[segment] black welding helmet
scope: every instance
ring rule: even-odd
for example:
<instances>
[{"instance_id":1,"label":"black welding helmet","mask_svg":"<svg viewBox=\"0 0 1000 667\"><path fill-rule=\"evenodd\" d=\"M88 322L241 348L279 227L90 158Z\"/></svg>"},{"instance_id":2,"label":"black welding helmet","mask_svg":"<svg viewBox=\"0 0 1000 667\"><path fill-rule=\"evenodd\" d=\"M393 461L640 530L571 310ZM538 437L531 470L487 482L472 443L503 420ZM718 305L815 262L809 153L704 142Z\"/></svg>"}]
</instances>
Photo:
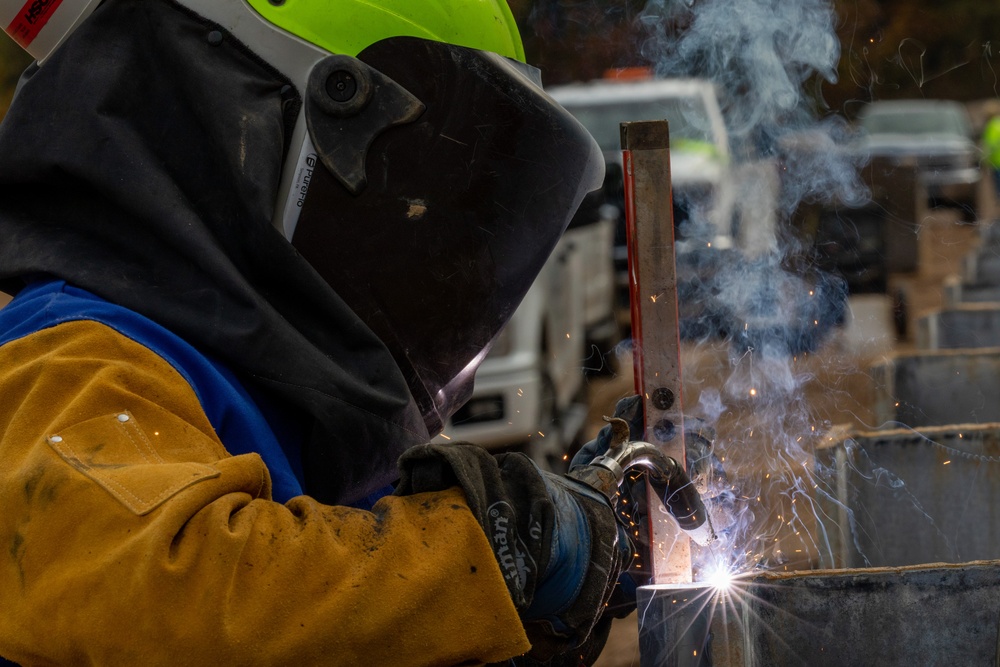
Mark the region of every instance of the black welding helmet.
<instances>
[{"instance_id":1,"label":"black welding helmet","mask_svg":"<svg viewBox=\"0 0 1000 667\"><path fill-rule=\"evenodd\" d=\"M523 48L506 0L176 0L178 4L221 27L291 82L287 97L293 113L273 224L386 346L402 372L431 435L469 397L475 369L531 285L584 196L601 185L604 165L599 147L581 125L542 91L537 74L524 64ZM62 0L13 17L8 29L41 63L98 4L93 0ZM11 16L23 9L21 0L0 0Z\"/></svg>"},{"instance_id":2,"label":"black welding helmet","mask_svg":"<svg viewBox=\"0 0 1000 667\"><path fill-rule=\"evenodd\" d=\"M475 369L529 288L585 195L601 185L603 162L599 148L583 128L545 94L524 68L498 54L414 38L400 37L374 43L353 60L335 56L315 68L304 103L313 150L307 156L296 183L307 184L290 241L389 347L407 380L432 434L469 398Z\"/></svg>"}]
</instances>

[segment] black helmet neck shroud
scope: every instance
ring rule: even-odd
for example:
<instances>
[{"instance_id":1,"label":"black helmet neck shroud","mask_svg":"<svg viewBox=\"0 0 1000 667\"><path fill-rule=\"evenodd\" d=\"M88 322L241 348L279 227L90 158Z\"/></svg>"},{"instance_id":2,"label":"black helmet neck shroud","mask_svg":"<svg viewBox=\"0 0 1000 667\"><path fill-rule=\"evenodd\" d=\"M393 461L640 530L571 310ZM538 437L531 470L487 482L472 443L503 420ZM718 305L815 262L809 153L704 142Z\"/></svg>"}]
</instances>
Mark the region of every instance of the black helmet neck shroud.
<instances>
[{"instance_id":1,"label":"black helmet neck shroud","mask_svg":"<svg viewBox=\"0 0 1000 667\"><path fill-rule=\"evenodd\" d=\"M373 46L360 57L415 96L426 109L418 118L376 135L365 155L367 183L357 196L323 168L316 168L291 245L272 224L281 173L300 100L286 79L217 27L165 0L106 0L41 68L29 68L0 131L0 279L9 290L31 275L53 275L155 320L234 369L247 385L289 409L305 428L302 456L307 492L325 503L353 502L397 478L396 459L406 448L429 439L423 411L434 421L445 418L463 392L452 390L449 375L491 340L513 310L599 169L571 149L568 134L556 145L528 126L545 120L541 93L526 93L517 77L504 93L487 65L496 59L469 50L386 43ZM473 97L488 92L511 99L503 114L481 107ZM424 70L442 58L459 58L464 65L436 71ZM414 345L425 345L448 358L413 354ZM519 148L521 131L537 144L533 153ZM316 136L317 152L330 151L321 130ZM473 180L492 175L492 184L475 186ZM525 165L533 180L521 179L518 164ZM546 202L553 192L566 211ZM446 142L463 149L448 153Z\"/></svg>"}]
</instances>

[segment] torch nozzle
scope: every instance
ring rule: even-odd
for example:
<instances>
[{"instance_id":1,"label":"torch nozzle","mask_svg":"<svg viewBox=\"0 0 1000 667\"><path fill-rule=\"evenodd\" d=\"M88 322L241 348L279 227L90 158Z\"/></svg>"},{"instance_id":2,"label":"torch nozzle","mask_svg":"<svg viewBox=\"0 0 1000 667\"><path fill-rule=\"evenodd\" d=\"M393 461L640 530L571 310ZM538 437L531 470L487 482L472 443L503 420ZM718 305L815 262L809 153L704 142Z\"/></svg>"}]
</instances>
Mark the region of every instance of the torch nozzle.
<instances>
[{"instance_id":1,"label":"torch nozzle","mask_svg":"<svg viewBox=\"0 0 1000 667\"><path fill-rule=\"evenodd\" d=\"M610 498L614 497L629 471L640 470L645 473L651 486L680 527L697 543L704 546L715 540L716 536L707 511L699 493L683 468L675 459L664 454L651 443L636 441L614 442L605 455L595 458L587 468L571 475L601 491Z\"/></svg>"}]
</instances>

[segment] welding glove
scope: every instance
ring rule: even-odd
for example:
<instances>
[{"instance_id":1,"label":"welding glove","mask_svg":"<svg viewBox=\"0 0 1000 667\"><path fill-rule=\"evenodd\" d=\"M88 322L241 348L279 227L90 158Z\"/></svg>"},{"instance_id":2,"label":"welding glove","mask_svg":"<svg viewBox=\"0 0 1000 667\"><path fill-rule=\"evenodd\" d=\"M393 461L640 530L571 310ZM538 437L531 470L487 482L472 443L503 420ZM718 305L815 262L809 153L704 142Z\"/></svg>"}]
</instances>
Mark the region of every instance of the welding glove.
<instances>
[{"instance_id":1,"label":"welding glove","mask_svg":"<svg viewBox=\"0 0 1000 667\"><path fill-rule=\"evenodd\" d=\"M645 518L632 512L633 506L641 512L645 507L645 483L627 483L621 491L626 503L619 502L620 521L628 526L629 538L641 561L648 562L649 538ZM624 618L636 609L637 580L627 571L622 571L608 601L601 629L610 631L610 623L613 618ZM644 428L644 417L641 396L633 395L621 399L617 402L613 416L625 420L629 426L629 441L643 440ZM606 453L612 443L612 425L608 424L602 428L594 439L584 445L572 459L568 470L572 471L588 464Z\"/></svg>"},{"instance_id":2,"label":"welding glove","mask_svg":"<svg viewBox=\"0 0 1000 667\"><path fill-rule=\"evenodd\" d=\"M488 537L532 647L529 657L543 663L575 650L586 643L621 572L626 568L633 551L623 528L617 521L607 498L581 482L542 471L525 455L511 453L494 456L483 449L469 444L426 444L411 449L400 458L401 481L395 492L400 496L460 486L464 491L470 507Z\"/></svg>"},{"instance_id":3,"label":"welding glove","mask_svg":"<svg viewBox=\"0 0 1000 667\"><path fill-rule=\"evenodd\" d=\"M721 463L714 453L715 431L703 420L685 415L682 420L684 427L686 471L706 506L716 533L723 537L735 520L734 498ZM626 616L635 609L636 587L649 582L650 537L649 533L647 488L642 473L638 472L627 476L620 490L617 509L620 519L629 526L629 536L638 554L630 572L623 573L608 605L607 614L619 618ZM645 440L643 406L641 396L634 395L620 399L616 405L614 416L628 422L630 440ZM587 464L606 453L612 442L612 424L602 428L595 439L584 445L571 461L570 471Z\"/></svg>"}]
</instances>

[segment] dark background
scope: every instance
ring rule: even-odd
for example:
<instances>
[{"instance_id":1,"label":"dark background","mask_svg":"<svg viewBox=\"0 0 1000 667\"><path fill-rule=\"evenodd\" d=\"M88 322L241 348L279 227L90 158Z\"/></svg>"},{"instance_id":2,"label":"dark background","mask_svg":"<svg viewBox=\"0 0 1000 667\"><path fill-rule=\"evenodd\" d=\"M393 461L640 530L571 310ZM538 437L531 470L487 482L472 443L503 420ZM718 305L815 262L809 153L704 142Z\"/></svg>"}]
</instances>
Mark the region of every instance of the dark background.
<instances>
[{"instance_id":1,"label":"dark background","mask_svg":"<svg viewBox=\"0 0 1000 667\"><path fill-rule=\"evenodd\" d=\"M1000 3L984 0L837 0L834 4L837 15L837 32L842 46L836 83L817 80L807 87L821 113L840 113L852 118L861 103L877 99L924 97L973 101L1000 97ZM641 55L643 43L650 38L650 29L636 21L647 0L508 0L523 33L529 62L542 68L547 85L601 77L608 68L650 65ZM0 115L6 110L17 76L30 59L0 32ZM685 26L674 24L651 29L679 33ZM797 0L774 0L779 3L791 3Z\"/></svg>"},{"instance_id":2,"label":"dark background","mask_svg":"<svg viewBox=\"0 0 1000 667\"><path fill-rule=\"evenodd\" d=\"M926 97L968 101L996 98L1000 95L1000 3L983 0L838 0L833 3L837 16L836 29L841 45L837 82L815 81L809 89L822 110L852 117L861 103L879 99ZM529 62L542 68L545 82L551 84L601 77L607 68L650 65L641 55L642 45L650 37L649 29L636 21L647 0L509 0L524 36ZM654 29L681 33L683 25L658 25ZM776 0L778 7L797 0Z\"/></svg>"}]
</instances>

